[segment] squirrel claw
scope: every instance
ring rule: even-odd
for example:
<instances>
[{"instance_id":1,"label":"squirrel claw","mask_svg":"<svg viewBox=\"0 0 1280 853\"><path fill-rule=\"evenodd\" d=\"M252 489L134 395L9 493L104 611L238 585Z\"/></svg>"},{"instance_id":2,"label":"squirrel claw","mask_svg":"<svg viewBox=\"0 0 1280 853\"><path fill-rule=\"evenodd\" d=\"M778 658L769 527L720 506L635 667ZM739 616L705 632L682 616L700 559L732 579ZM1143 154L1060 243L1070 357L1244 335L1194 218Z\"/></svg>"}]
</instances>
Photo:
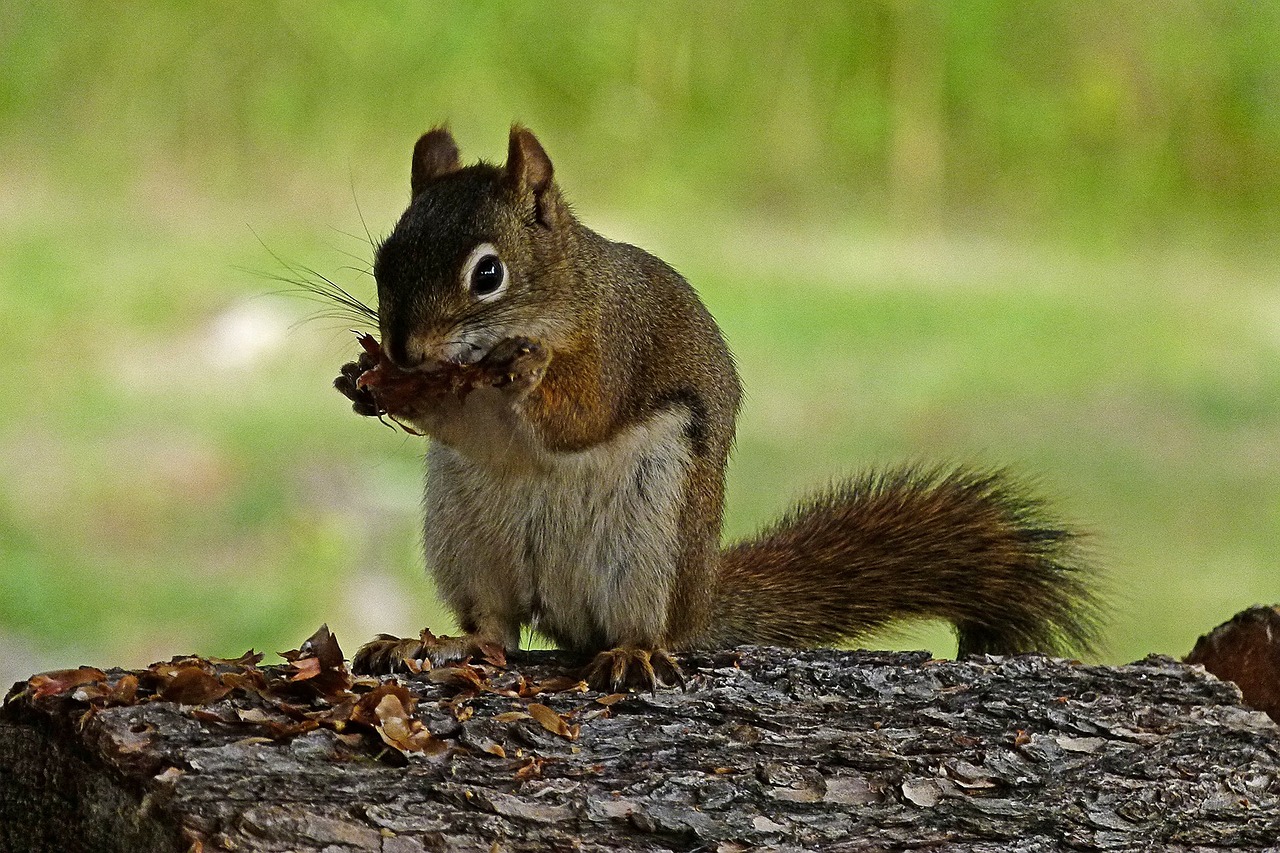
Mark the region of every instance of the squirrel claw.
<instances>
[{"instance_id":1,"label":"squirrel claw","mask_svg":"<svg viewBox=\"0 0 1280 853\"><path fill-rule=\"evenodd\" d=\"M551 351L535 340L518 336L501 341L476 365L489 375L489 384L496 388L503 388L516 393L530 391L540 383L551 360Z\"/></svg>"},{"instance_id":2,"label":"squirrel claw","mask_svg":"<svg viewBox=\"0 0 1280 853\"><path fill-rule=\"evenodd\" d=\"M626 646L600 652L584 670L582 676L592 688L604 692L625 692L638 689L646 689L653 694L659 686L680 686L683 690L686 686L684 675L674 657L664 649L646 649Z\"/></svg>"},{"instance_id":3,"label":"squirrel claw","mask_svg":"<svg viewBox=\"0 0 1280 853\"><path fill-rule=\"evenodd\" d=\"M657 669L662 670L661 677L664 683L674 686L678 685L682 692L687 691L688 687L684 674L674 656L664 649L655 649L650 656Z\"/></svg>"}]
</instances>

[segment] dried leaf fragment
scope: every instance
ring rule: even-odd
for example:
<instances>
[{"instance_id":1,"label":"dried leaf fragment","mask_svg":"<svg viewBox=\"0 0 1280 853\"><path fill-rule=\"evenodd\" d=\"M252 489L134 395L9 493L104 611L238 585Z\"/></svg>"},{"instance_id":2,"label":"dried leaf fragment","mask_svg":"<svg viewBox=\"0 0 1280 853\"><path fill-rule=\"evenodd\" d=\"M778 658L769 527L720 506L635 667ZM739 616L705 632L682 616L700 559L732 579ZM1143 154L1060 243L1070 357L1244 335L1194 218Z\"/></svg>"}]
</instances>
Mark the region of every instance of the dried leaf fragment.
<instances>
[{"instance_id":1,"label":"dried leaf fragment","mask_svg":"<svg viewBox=\"0 0 1280 853\"><path fill-rule=\"evenodd\" d=\"M474 666L466 665L438 667L428 671L427 678L433 683L466 688L472 688L478 691L484 691L488 686L483 677L483 673Z\"/></svg>"},{"instance_id":2,"label":"dried leaf fragment","mask_svg":"<svg viewBox=\"0 0 1280 853\"><path fill-rule=\"evenodd\" d=\"M345 658L336 638L329 629L327 624L322 624L318 630L302 644L299 651L303 657L314 657L319 660L323 669L337 669L345 667Z\"/></svg>"},{"instance_id":3,"label":"dried leaf fragment","mask_svg":"<svg viewBox=\"0 0 1280 853\"><path fill-rule=\"evenodd\" d=\"M530 719L532 715L523 711L510 711L498 714L493 717L493 721L503 723L512 722L525 719Z\"/></svg>"},{"instance_id":4,"label":"dried leaf fragment","mask_svg":"<svg viewBox=\"0 0 1280 853\"><path fill-rule=\"evenodd\" d=\"M220 700L232 691L230 687L224 685L217 676L213 675L196 665L184 666L175 672L158 694L161 701L173 702L183 705L207 705Z\"/></svg>"},{"instance_id":5,"label":"dried leaf fragment","mask_svg":"<svg viewBox=\"0 0 1280 853\"><path fill-rule=\"evenodd\" d=\"M567 720L548 706L538 703L531 703L526 707L529 713L543 728L552 733L570 740L576 740L578 733L578 727L570 725Z\"/></svg>"},{"instance_id":6,"label":"dried leaf fragment","mask_svg":"<svg viewBox=\"0 0 1280 853\"><path fill-rule=\"evenodd\" d=\"M256 667L266 656L262 653L256 652L251 648L237 658L231 659L212 657L207 659L211 664L243 668L249 668Z\"/></svg>"},{"instance_id":7,"label":"dried leaf fragment","mask_svg":"<svg viewBox=\"0 0 1280 853\"><path fill-rule=\"evenodd\" d=\"M290 677L290 681L298 681L310 679L320 675L322 671L320 660L317 658L308 658L299 660L293 663L294 672Z\"/></svg>"},{"instance_id":8,"label":"dried leaf fragment","mask_svg":"<svg viewBox=\"0 0 1280 853\"><path fill-rule=\"evenodd\" d=\"M507 664L504 648L501 645L489 642L483 642L476 645L481 654L482 659L496 667L505 668Z\"/></svg>"},{"instance_id":9,"label":"dried leaf fragment","mask_svg":"<svg viewBox=\"0 0 1280 853\"><path fill-rule=\"evenodd\" d=\"M386 696L396 697L405 715L412 714L416 706L416 699L407 688L393 680L385 682L361 698L354 707L350 716L352 722L375 726L382 720L377 711Z\"/></svg>"},{"instance_id":10,"label":"dried leaf fragment","mask_svg":"<svg viewBox=\"0 0 1280 853\"><path fill-rule=\"evenodd\" d=\"M352 685L352 678L345 665L345 658L335 637L325 623L297 649L279 653L289 663L293 672L289 680L300 685L305 685L326 701L335 702L341 701Z\"/></svg>"},{"instance_id":11,"label":"dried leaf fragment","mask_svg":"<svg viewBox=\"0 0 1280 853\"><path fill-rule=\"evenodd\" d=\"M171 766L153 777L155 781L164 784L174 784L183 775L185 771L177 767Z\"/></svg>"},{"instance_id":12,"label":"dried leaf fragment","mask_svg":"<svg viewBox=\"0 0 1280 853\"><path fill-rule=\"evenodd\" d=\"M386 744L402 752L418 752L430 755L438 754L448 749L444 743L433 736L419 720L412 716L401 700L400 695L394 692L388 692L381 697L373 711L374 715L378 720L375 730Z\"/></svg>"},{"instance_id":13,"label":"dried leaf fragment","mask_svg":"<svg viewBox=\"0 0 1280 853\"><path fill-rule=\"evenodd\" d=\"M139 682L137 676L130 673L123 676L113 685L109 694L105 697L108 705L131 705L137 703Z\"/></svg>"},{"instance_id":14,"label":"dried leaf fragment","mask_svg":"<svg viewBox=\"0 0 1280 853\"><path fill-rule=\"evenodd\" d=\"M532 779L541 777L545 759L537 756L531 756L515 773L516 779L520 781L527 781Z\"/></svg>"},{"instance_id":15,"label":"dried leaf fragment","mask_svg":"<svg viewBox=\"0 0 1280 853\"><path fill-rule=\"evenodd\" d=\"M580 692L586 692L589 688L587 682L579 678L567 676L554 676L544 681L533 685L529 689L529 695L536 695L542 693Z\"/></svg>"},{"instance_id":16,"label":"dried leaf fragment","mask_svg":"<svg viewBox=\"0 0 1280 853\"><path fill-rule=\"evenodd\" d=\"M28 689L31 699L36 701L50 696L61 695L81 685L106 680L107 676L102 670L91 667L80 667L75 669L57 670L34 675L28 681Z\"/></svg>"}]
</instances>

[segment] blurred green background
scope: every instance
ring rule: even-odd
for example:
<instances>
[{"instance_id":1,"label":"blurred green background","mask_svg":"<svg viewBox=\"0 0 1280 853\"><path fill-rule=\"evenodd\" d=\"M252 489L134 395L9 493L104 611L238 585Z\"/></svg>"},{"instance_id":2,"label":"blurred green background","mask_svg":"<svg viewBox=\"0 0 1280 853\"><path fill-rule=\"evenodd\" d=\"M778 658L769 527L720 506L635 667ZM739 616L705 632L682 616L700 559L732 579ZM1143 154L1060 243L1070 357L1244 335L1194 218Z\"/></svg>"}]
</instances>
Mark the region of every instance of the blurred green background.
<instances>
[{"instance_id":1,"label":"blurred green background","mask_svg":"<svg viewBox=\"0 0 1280 853\"><path fill-rule=\"evenodd\" d=\"M387 233L407 199L409 150L420 131L448 119L468 157L501 158L512 119L537 130L583 220L610 236L642 244L676 266L700 289L736 352L748 391L731 478L728 533L747 533L809 487L865 466L914 459L1006 464L1034 476L1064 514L1089 528L1115 603L1102 660L1188 652L1197 635L1253 602L1280 602L1280 4L1221 2L935 2L462 3L0 2L0 326L9 360L0 386L0 681L76 663L139 665L178 653L290 649L327 620L349 651L374 633L450 627L423 579L417 541L422 443L353 415L329 383L356 346L342 322L298 322L316 309L271 279L310 268L371 299L370 239ZM867 642L955 652L944 629L927 626Z\"/></svg>"}]
</instances>

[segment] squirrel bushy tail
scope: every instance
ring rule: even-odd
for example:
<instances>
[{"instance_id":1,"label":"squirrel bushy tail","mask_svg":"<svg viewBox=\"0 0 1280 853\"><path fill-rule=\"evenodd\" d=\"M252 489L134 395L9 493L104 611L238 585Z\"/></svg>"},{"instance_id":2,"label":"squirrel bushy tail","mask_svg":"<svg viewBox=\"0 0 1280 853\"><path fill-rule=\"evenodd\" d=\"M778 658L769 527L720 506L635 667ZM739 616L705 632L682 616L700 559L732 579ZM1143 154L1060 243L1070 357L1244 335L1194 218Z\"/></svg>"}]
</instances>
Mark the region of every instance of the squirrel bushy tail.
<instances>
[{"instance_id":1,"label":"squirrel bushy tail","mask_svg":"<svg viewBox=\"0 0 1280 853\"><path fill-rule=\"evenodd\" d=\"M1048 518L1041 503L1028 495L1002 471L908 468L869 473L803 502L755 538L731 546L722 553L718 579L720 590L709 635L718 646L747 643L805 647L850 640L898 619L943 618L954 624L961 654L1068 653L1092 649L1101 610L1088 567L1080 555L1079 535Z\"/></svg>"}]
</instances>

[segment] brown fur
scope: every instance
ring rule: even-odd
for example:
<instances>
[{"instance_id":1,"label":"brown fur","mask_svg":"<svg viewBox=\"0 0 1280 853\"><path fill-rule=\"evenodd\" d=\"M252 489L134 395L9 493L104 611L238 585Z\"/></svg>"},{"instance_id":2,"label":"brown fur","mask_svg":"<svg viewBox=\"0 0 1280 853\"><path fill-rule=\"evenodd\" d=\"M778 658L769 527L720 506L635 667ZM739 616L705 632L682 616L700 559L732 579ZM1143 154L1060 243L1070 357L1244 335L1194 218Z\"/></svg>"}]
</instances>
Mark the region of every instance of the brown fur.
<instances>
[{"instance_id":1,"label":"brown fur","mask_svg":"<svg viewBox=\"0 0 1280 853\"><path fill-rule=\"evenodd\" d=\"M715 622L700 642L712 645L746 643L809 646L849 640L899 618L942 618L956 626L960 655L979 653L1060 652L1089 649L1094 639L1099 607L1075 535L1047 517L1040 502L1024 495L1003 473L937 469L924 471L906 468L862 477L799 505L756 539L729 548L723 556Z\"/></svg>"},{"instance_id":2,"label":"brown fur","mask_svg":"<svg viewBox=\"0 0 1280 853\"><path fill-rule=\"evenodd\" d=\"M1001 474L905 470L863 477L802 505L758 539L719 552L725 474L741 392L737 371L717 326L688 283L664 262L632 246L611 242L578 223L554 182L551 162L531 132L514 127L506 166L458 166L456 146L446 129L432 130L415 147L412 176L414 200L375 261L384 349L405 370L429 364L449 347L469 346L474 357L516 335L538 340L551 355L543 373L426 413L412 421L444 445L429 456L427 547L438 536L436 579L467 630L507 645L530 620L560 643L588 653L619 645L627 650L601 660L598 672L650 661L634 649L705 647L747 642L808 646L846 640L898 617L941 617L956 624L963 652L1061 651L1088 646L1097 608L1071 533L1045 519L1037 502L1025 498ZM489 243L507 266L508 289L490 303L470 295L458 277L464 257ZM608 556L609 565L581 566L571 558L581 548ZM593 514L571 519L548 513L540 494L557 506ZM649 518L650 527L635 526L625 507ZM644 621L631 618L645 607L664 607ZM584 481L565 480L574 471L586 472ZM458 345L460 334L483 342Z\"/></svg>"}]
</instances>

